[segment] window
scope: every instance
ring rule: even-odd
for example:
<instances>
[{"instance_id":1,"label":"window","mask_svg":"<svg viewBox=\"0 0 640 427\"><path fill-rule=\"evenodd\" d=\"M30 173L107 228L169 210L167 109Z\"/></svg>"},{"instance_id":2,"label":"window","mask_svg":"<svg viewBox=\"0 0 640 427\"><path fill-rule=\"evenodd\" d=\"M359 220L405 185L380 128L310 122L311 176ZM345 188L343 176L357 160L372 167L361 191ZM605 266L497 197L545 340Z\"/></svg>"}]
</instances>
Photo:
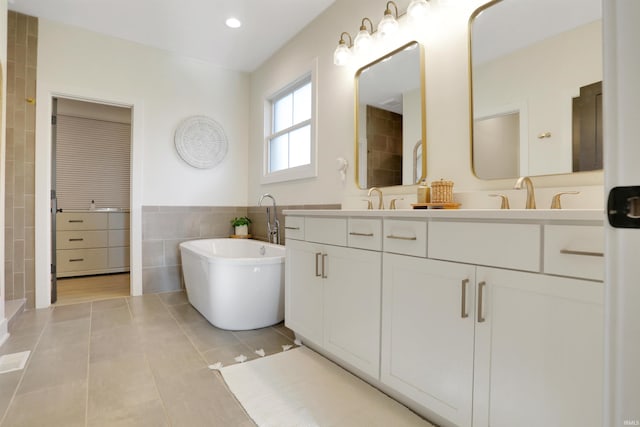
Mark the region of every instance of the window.
<instances>
[{"instance_id":1,"label":"window","mask_svg":"<svg viewBox=\"0 0 640 427\"><path fill-rule=\"evenodd\" d=\"M314 86L311 73L284 88L268 99L267 103L268 115L268 123L265 141L265 171L262 182L266 183L284 181L310 177L316 175L315 161Z\"/></svg>"}]
</instances>

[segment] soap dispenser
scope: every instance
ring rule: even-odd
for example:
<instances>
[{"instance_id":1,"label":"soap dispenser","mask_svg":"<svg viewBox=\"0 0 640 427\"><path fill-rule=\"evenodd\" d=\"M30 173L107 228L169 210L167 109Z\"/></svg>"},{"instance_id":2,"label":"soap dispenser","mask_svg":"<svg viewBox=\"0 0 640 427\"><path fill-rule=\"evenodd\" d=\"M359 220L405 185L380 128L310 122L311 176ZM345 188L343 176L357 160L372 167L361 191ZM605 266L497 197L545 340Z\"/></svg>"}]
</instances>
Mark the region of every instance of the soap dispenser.
<instances>
[{"instance_id":1,"label":"soap dispenser","mask_svg":"<svg viewBox=\"0 0 640 427\"><path fill-rule=\"evenodd\" d=\"M423 181L419 183L417 191L417 203L422 204L431 202L430 201L430 189L425 179Z\"/></svg>"},{"instance_id":2,"label":"soap dispenser","mask_svg":"<svg viewBox=\"0 0 640 427\"><path fill-rule=\"evenodd\" d=\"M95 210L96 208L95 201L93 200L91 200L90 206L90 210Z\"/></svg>"}]
</instances>

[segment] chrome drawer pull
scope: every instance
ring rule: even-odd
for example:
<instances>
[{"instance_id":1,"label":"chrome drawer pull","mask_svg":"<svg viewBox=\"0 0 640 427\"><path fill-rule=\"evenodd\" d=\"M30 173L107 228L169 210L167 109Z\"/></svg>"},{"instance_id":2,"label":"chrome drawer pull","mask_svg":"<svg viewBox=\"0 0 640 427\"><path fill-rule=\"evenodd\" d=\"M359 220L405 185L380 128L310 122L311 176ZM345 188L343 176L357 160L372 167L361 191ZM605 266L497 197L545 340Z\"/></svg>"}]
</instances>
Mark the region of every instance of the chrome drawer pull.
<instances>
[{"instance_id":1,"label":"chrome drawer pull","mask_svg":"<svg viewBox=\"0 0 640 427\"><path fill-rule=\"evenodd\" d=\"M285 229L288 230L300 230L300 227L297 227L285 226Z\"/></svg>"},{"instance_id":2,"label":"chrome drawer pull","mask_svg":"<svg viewBox=\"0 0 640 427\"><path fill-rule=\"evenodd\" d=\"M409 241L413 241L417 240L417 237L406 237L402 236L388 235L389 236L385 236L389 239L404 240Z\"/></svg>"},{"instance_id":3,"label":"chrome drawer pull","mask_svg":"<svg viewBox=\"0 0 640 427\"><path fill-rule=\"evenodd\" d=\"M75 242L82 241L85 239L81 238L71 238L67 240L70 242Z\"/></svg>"},{"instance_id":4,"label":"chrome drawer pull","mask_svg":"<svg viewBox=\"0 0 640 427\"><path fill-rule=\"evenodd\" d=\"M69 223L82 223L85 221L81 220L68 220Z\"/></svg>"},{"instance_id":5,"label":"chrome drawer pull","mask_svg":"<svg viewBox=\"0 0 640 427\"><path fill-rule=\"evenodd\" d=\"M571 250L563 249L559 251L561 254L576 255L586 256L599 257L603 257L605 253L599 252L582 251L576 250Z\"/></svg>"},{"instance_id":6,"label":"chrome drawer pull","mask_svg":"<svg viewBox=\"0 0 640 427\"><path fill-rule=\"evenodd\" d=\"M78 258L76 259L69 259L69 262L81 262L85 260L82 258Z\"/></svg>"},{"instance_id":7,"label":"chrome drawer pull","mask_svg":"<svg viewBox=\"0 0 640 427\"><path fill-rule=\"evenodd\" d=\"M321 275L319 272L319 256L323 255L322 254L321 252L317 252L319 253L315 253L315 276L317 277L321 277Z\"/></svg>"},{"instance_id":8,"label":"chrome drawer pull","mask_svg":"<svg viewBox=\"0 0 640 427\"><path fill-rule=\"evenodd\" d=\"M468 318L469 316L468 312L467 311L466 296L467 292L467 284L469 283L469 279L463 279L461 283L462 290L461 291L461 318Z\"/></svg>"},{"instance_id":9,"label":"chrome drawer pull","mask_svg":"<svg viewBox=\"0 0 640 427\"><path fill-rule=\"evenodd\" d=\"M363 233L355 232L351 232L348 234L355 236L372 237L375 235L372 233Z\"/></svg>"},{"instance_id":10,"label":"chrome drawer pull","mask_svg":"<svg viewBox=\"0 0 640 427\"><path fill-rule=\"evenodd\" d=\"M483 316L483 289L486 285L486 282L483 281L478 284L478 306L477 321L478 323L482 323L486 320Z\"/></svg>"}]
</instances>

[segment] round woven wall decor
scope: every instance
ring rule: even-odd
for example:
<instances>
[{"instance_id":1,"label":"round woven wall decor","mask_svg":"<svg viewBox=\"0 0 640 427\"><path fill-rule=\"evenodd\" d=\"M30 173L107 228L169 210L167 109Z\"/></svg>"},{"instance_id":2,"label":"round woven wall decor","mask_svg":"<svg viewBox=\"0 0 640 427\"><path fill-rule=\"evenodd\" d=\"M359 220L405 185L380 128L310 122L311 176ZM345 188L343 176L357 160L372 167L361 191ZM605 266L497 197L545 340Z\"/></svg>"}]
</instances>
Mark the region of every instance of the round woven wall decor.
<instances>
[{"instance_id":1,"label":"round woven wall decor","mask_svg":"<svg viewBox=\"0 0 640 427\"><path fill-rule=\"evenodd\" d=\"M226 155L228 148L227 138L221 125L211 118L204 116L191 116L182 121L177 128L174 139L175 145L179 156L188 164L196 168L206 169L214 167L222 161Z\"/></svg>"}]
</instances>

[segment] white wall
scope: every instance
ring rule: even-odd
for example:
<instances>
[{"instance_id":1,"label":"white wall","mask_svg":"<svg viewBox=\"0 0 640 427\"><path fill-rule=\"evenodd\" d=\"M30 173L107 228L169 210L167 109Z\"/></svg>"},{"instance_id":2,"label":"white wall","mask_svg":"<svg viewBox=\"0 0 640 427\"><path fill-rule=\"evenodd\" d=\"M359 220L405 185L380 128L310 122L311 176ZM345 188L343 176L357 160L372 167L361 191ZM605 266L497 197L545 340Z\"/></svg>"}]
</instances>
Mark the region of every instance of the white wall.
<instances>
[{"instance_id":1,"label":"white wall","mask_svg":"<svg viewBox=\"0 0 640 427\"><path fill-rule=\"evenodd\" d=\"M141 293L141 206L148 205L190 206L245 206L247 199L247 130L249 90L249 77L244 73L226 70L201 61L180 57L155 49L44 20L39 20L38 82L36 122L36 240L36 306L41 307L48 305L49 293L50 236L49 213L50 163L50 129L51 97L55 95L101 101L133 107L131 234L132 264L132 293ZM190 115L207 115L218 121L225 130L229 143L228 154L224 161L213 169L205 170L192 168L180 159L174 147L173 136L179 122Z\"/></svg>"},{"instance_id":2,"label":"white wall","mask_svg":"<svg viewBox=\"0 0 640 427\"><path fill-rule=\"evenodd\" d=\"M333 53L342 31L348 31L353 37L357 32L362 18L368 16L376 26L384 11L385 1L357 0L337 0L333 5L255 72L251 75L251 114L249 176L249 200L256 200L260 193L271 192L281 204L320 203L343 203L344 207L366 207L361 200L367 191L357 188L354 177L354 75L356 70L377 56L390 51L413 39L424 44L427 114L427 180L450 179L455 182L454 192L462 192L513 188L513 180L481 181L471 172L470 157L468 45L468 21L472 12L487 1L481 0L457 1L432 0L432 13L427 22L418 27L406 25L403 33L394 41L381 46L367 58L359 58L354 65L342 68L333 65ZM318 58L318 83L320 88L318 103L318 178L295 182L261 185L260 178L262 167L264 128L263 99L266 94L296 78L314 57ZM542 177L533 179L537 187L602 186L602 171L572 175ZM346 183L342 183L335 168L335 159L340 156L347 158L350 165ZM385 193L416 194L416 186L388 188ZM401 12L406 10L409 0L396 2ZM602 207L601 195L590 201ZM589 194L602 194L597 190Z\"/></svg>"},{"instance_id":3,"label":"white wall","mask_svg":"<svg viewBox=\"0 0 640 427\"><path fill-rule=\"evenodd\" d=\"M0 229L0 260L3 260L0 264L0 346L8 336L4 304L5 298L4 251L5 195L5 174L6 126L6 91L7 39L7 5L6 0L0 0L0 107L0 222L3 226Z\"/></svg>"}]
</instances>

